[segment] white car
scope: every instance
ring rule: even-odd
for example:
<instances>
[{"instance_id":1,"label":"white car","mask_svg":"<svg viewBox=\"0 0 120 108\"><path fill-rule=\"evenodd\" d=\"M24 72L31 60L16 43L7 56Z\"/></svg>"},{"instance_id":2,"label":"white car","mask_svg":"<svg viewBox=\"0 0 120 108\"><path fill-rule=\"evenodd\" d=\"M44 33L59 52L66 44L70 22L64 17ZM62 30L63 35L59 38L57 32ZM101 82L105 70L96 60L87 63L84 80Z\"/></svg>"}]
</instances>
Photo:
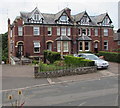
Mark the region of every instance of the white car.
<instances>
[{"instance_id":1,"label":"white car","mask_svg":"<svg viewBox=\"0 0 120 108\"><path fill-rule=\"evenodd\" d=\"M86 59L95 61L95 65L96 65L98 69L103 68L108 68L109 64L108 62L102 59L101 59L95 55L90 53L81 53L77 55L79 56L77 57L82 57Z\"/></svg>"}]
</instances>

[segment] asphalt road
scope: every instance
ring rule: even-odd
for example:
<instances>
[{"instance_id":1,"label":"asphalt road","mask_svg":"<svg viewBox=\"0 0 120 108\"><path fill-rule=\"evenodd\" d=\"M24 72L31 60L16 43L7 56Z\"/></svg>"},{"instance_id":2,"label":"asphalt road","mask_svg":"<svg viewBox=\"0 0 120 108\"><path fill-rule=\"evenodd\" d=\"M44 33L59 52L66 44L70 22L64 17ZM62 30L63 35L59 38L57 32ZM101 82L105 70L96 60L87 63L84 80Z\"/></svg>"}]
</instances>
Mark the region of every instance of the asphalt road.
<instances>
[{"instance_id":1,"label":"asphalt road","mask_svg":"<svg viewBox=\"0 0 120 108\"><path fill-rule=\"evenodd\" d=\"M111 76L113 77L103 77L100 79L88 80L72 82L50 84L45 86L38 87L25 89L23 91L22 89L23 93L21 100L21 104L24 100L25 102L25 106L117 106L118 104L118 78L115 76ZM17 91L11 91L7 92L3 92L3 103L4 105L8 105L11 103L4 97L7 97L8 94L12 94L14 98L18 99L17 98Z\"/></svg>"}]
</instances>

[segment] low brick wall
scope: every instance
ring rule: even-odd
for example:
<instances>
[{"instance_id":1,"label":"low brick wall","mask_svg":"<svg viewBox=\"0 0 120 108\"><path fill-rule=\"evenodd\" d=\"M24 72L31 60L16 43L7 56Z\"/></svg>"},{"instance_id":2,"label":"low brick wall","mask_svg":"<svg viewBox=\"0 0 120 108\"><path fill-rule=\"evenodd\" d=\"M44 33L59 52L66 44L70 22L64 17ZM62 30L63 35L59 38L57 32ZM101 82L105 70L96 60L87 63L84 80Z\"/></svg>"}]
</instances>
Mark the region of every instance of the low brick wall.
<instances>
[{"instance_id":1,"label":"low brick wall","mask_svg":"<svg viewBox=\"0 0 120 108\"><path fill-rule=\"evenodd\" d=\"M38 72L38 68L36 65L34 68L34 77L37 78L43 78L58 77L66 76L75 75L85 74L97 72L97 67L95 66L87 67L83 67L73 68L61 70L52 71L42 72Z\"/></svg>"}]
</instances>

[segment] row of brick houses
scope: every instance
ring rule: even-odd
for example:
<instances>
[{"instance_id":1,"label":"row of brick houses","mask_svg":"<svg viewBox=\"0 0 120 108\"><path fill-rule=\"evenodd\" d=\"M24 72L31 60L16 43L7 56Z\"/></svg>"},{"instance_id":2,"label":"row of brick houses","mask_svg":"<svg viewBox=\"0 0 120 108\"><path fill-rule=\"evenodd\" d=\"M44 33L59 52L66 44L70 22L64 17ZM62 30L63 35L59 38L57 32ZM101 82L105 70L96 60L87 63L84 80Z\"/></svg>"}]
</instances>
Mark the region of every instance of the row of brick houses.
<instances>
[{"instance_id":1,"label":"row of brick houses","mask_svg":"<svg viewBox=\"0 0 120 108\"><path fill-rule=\"evenodd\" d=\"M11 23L9 18L8 21L8 42L9 54L9 58L12 56L19 57L24 56L35 57L39 57L43 55L43 50L47 50L59 52L63 55L68 54L75 54L79 52L80 51L90 51L94 52L101 51L112 51L113 48L114 50L114 45L112 45L113 41L113 33L114 33L113 29L112 22L108 14L109 13L105 13L97 16L89 16L87 12L85 11L81 13L75 14L77 15L71 15L71 11L68 7L62 10L55 14L53 14L41 13L37 7L32 11L30 12L20 12L20 16L16 17L16 18L12 24Z\"/></svg>"}]
</instances>

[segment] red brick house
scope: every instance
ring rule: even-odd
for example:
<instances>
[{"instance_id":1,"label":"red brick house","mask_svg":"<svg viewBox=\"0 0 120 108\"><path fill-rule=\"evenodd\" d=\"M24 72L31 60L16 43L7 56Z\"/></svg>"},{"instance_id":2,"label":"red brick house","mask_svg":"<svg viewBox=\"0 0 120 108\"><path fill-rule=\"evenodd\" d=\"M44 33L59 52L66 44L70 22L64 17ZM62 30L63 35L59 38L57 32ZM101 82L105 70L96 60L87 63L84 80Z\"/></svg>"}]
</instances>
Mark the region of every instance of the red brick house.
<instances>
[{"instance_id":1,"label":"red brick house","mask_svg":"<svg viewBox=\"0 0 120 108\"><path fill-rule=\"evenodd\" d=\"M81 13L79 13L75 15L71 15L71 11L68 7L55 14L51 14L41 13L37 7L32 11L30 12L20 12L20 16L16 17L16 18L12 24L10 23L10 19L8 19L8 36L9 44L8 42L9 54L9 59L11 56L18 57L24 56L35 57L39 57L43 55L43 50L49 50L59 52L64 55L65 54L74 54L79 52L80 51L93 51L91 52L100 51L112 51L111 47L113 39L113 29L112 22L108 14L109 13L105 13L97 16L89 16L87 12L85 11Z\"/></svg>"}]
</instances>

